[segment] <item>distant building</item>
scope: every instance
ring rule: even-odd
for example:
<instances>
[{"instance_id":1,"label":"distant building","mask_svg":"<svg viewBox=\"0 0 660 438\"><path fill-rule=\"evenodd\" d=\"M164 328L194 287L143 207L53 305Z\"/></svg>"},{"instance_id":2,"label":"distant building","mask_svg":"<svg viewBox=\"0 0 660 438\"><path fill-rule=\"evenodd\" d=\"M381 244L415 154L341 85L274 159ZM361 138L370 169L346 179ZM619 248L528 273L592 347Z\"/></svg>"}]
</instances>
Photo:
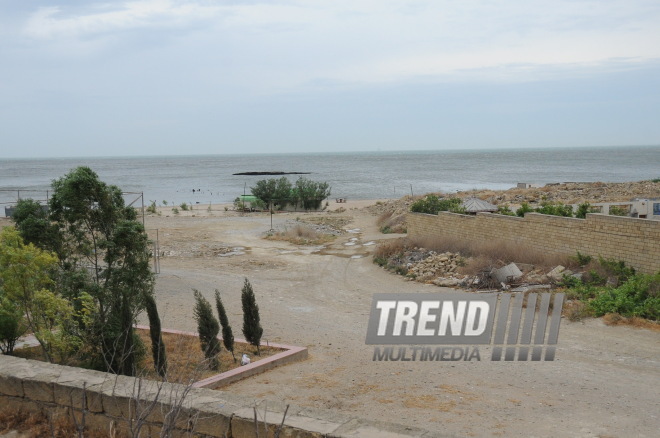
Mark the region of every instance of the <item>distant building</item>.
<instances>
[{"instance_id":1,"label":"distant building","mask_svg":"<svg viewBox=\"0 0 660 438\"><path fill-rule=\"evenodd\" d=\"M649 199L639 198L635 198L627 202L617 202L591 203L590 206L598 213L606 215L614 215L637 218L655 220L660 220L660 198L653 198ZM577 210L579 204L572 204L573 211Z\"/></svg>"},{"instance_id":2,"label":"distant building","mask_svg":"<svg viewBox=\"0 0 660 438\"><path fill-rule=\"evenodd\" d=\"M517 183L517 188L527 189L528 188L540 188L541 186L540 184L528 183Z\"/></svg>"},{"instance_id":3,"label":"distant building","mask_svg":"<svg viewBox=\"0 0 660 438\"><path fill-rule=\"evenodd\" d=\"M486 201L481 200L477 198L467 198L463 200L462 206L468 214L475 214L481 212L490 212L490 213L498 211L498 207Z\"/></svg>"}]
</instances>

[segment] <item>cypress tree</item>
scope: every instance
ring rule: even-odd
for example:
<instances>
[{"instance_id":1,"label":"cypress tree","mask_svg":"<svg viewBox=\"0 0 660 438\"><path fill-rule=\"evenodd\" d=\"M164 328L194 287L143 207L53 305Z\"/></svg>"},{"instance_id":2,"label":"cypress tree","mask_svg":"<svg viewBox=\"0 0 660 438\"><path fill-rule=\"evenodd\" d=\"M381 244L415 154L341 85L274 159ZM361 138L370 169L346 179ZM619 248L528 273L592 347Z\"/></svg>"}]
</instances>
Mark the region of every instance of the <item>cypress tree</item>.
<instances>
[{"instance_id":1,"label":"cypress tree","mask_svg":"<svg viewBox=\"0 0 660 438\"><path fill-rule=\"evenodd\" d=\"M232 330L229 324L228 318L218 290L216 288L215 293L216 306L219 317L220 322L222 329L222 333L223 343L226 349L232 353L232 356L236 362L236 359L234 353L234 338Z\"/></svg>"},{"instance_id":2,"label":"cypress tree","mask_svg":"<svg viewBox=\"0 0 660 438\"><path fill-rule=\"evenodd\" d=\"M145 296L145 304L150 326L150 334L153 359L156 370L160 377L165 377L167 373L167 359L165 346L162 337L161 324L157 309L156 303L153 294L147 293Z\"/></svg>"},{"instance_id":3,"label":"cypress tree","mask_svg":"<svg viewBox=\"0 0 660 438\"><path fill-rule=\"evenodd\" d=\"M259 310L251 284L246 277L242 291L242 297L241 295L243 314L243 333L247 341L251 344L257 347L257 354L260 355L260 349L259 349L261 337L263 333L263 330L260 324Z\"/></svg>"},{"instance_id":4,"label":"cypress tree","mask_svg":"<svg viewBox=\"0 0 660 438\"><path fill-rule=\"evenodd\" d=\"M194 316L197 322L201 347L205 356L209 361L209 368L216 371L219 367L218 355L221 351L221 347L217 337L219 332L219 323L213 314L211 305L202 295L198 290L193 289L196 302L194 310Z\"/></svg>"}]
</instances>

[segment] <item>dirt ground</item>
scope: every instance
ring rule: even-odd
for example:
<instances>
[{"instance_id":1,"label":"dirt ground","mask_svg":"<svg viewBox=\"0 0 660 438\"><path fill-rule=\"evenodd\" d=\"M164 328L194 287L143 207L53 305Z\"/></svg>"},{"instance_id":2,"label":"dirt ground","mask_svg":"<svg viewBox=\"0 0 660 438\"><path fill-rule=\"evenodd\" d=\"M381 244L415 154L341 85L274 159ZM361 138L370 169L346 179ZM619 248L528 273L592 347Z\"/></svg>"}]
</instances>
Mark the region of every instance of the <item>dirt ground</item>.
<instances>
[{"instance_id":1,"label":"dirt ground","mask_svg":"<svg viewBox=\"0 0 660 438\"><path fill-rule=\"evenodd\" d=\"M374 217L362 208L367 202L353 202L329 205L331 209L344 208L345 212L275 214L273 221L276 230L294 226L296 218L322 217L350 219L345 233L324 248L297 247L286 242L262 239L271 224L267 213L240 214L216 205L210 212L205 208L175 215L169 210L146 218L146 226L153 237L157 228L162 256L156 291L163 327L195 331L192 288L198 289L211 300L215 289L220 289L235 335L241 337L242 316L240 298L244 277L252 283L259 304L265 341L308 346L310 358L231 385L224 390L249 396L308 407L334 409L372 420L393 422L463 436L653 437L660 431L660 333L628 327L610 327L595 319L574 323L563 319L555 362L490 362L486 349L482 349L482 362L373 362L373 347L364 344L371 301L374 293L453 291L404 280L371 263L376 241L399 236L379 234Z\"/></svg>"}]
</instances>

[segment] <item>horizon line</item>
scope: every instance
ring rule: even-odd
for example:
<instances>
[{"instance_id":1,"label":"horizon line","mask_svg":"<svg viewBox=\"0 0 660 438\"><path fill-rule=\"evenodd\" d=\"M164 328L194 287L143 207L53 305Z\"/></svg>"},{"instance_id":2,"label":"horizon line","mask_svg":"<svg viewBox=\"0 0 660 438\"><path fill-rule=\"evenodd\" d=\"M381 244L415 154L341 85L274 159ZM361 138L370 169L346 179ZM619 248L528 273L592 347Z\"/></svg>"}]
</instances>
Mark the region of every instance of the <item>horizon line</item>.
<instances>
[{"instance_id":1,"label":"horizon line","mask_svg":"<svg viewBox=\"0 0 660 438\"><path fill-rule=\"evenodd\" d=\"M402 150L388 149L384 150L334 151L292 152L260 152L228 153L158 154L113 155L94 155L90 156L72 155L55 156L33 157L0 157L0 159L13 160L82 159L101 159L142 158L173 158L186 157L235 156L255 156L259 155L263 156L280 155L326 155L335 154L339 155L360 154L376 154L381 153L385 154L396 153L428 153L445 152L450 153L474 151L492 152L499 151L531 150L602 149L627 148L649 148L660 147L660 144L644 144L636 145L630 144L628 145L603 145L581 146L541 146L519 147L506 147L484 148L472 147L448 149L424 149Z\"/></svg>"}]
</instances>

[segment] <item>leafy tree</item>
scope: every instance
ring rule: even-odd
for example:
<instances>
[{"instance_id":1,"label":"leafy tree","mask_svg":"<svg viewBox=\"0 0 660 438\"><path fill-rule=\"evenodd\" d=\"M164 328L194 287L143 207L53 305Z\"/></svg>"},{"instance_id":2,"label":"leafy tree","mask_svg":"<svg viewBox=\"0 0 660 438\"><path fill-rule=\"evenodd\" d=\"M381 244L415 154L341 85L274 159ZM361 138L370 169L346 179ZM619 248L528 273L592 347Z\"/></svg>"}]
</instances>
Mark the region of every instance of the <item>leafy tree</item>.
<instances>
[{"instance_id":1,"label":"leafy tree","mask_svg":"<svg viewBox=\"0 0 660 438\"><path fill-rule=\"evenodd\" d=\"M150 326L150 334L153 360L157 373L162 377L166 377L167 373L167 361L165 345L162 336L161 324L155 300L153 294L147 294L145 297L145 304Z\"/></svg>"},{"instance_id":2,"label":"leafy tree","mask_svg":"<svg viewBox=\"0 0 660 438\"><path fill-rule=\"evenodd\" d=\"M293 191L295 199L304 210L317 210L321 205L323 200L330 196L330 185L326 182L323 183L310 180L303 177L301 177L295 182L295 187Z\"/></svg>"},{"instance_id":3,"label":"leafy tree","mask_svg":"<svg viewBox=\"0 0 660 438\"><path fill-rule=\"evenodd\" d=\"M430 214L436 214L441 211L447 211L459 213L465 212L462 208L462 200L459 198L440 198L435 195L430 194L416 201L411 206L410 211L414 212Z\"/></svg>"},{"instance_id":4,"label":"leafy tree","mask_svg":"<svg viewBox=\"0 0 660 438\"><path fill-rule=\"evenodd\" d=\"M137 316L145 307L145 297L153 292L154 279L149 262L150 258L149 243L142 224L137 221L135 209L125 206L121 191L118 187L101 182L96 173L87 167L79 167L51 183L54 191L49 203L48 220L51 226L28 227L31 220L41 219L33 205L30 214L20 215L16 219L19 230L35 230L47 237L52 234L53 238L44 238L39 240L46 248L57 253L60 259L56 287L59 293L73 304L77 312L81 311L81 293L88 292L95 302L94 319L85 330L92 366L113 372L132 375L141 347L133 329Z\"/></svg>"},{"instance_id":5,"label":"leafy tree","mask_svg":"<svg viewBox=\"0 0 660 438\"><path fill-rule=\"evenodd\" d=\"M91 321L90 317L93 313L93 298L89 295L83 292L78 299L80 303L80 311L76 311L73 303L61 296L49 290L43 289L35 292L33 300L33 324L37 329L34 333L37 338L42 340L48 351L48 355L59 363L64 364L83 347L83 343L81 326L87 324Z\"/></svg>"},{"instance_id":6,"label":"leafy tree","mask_svg":"<svg viewBox=\"0 0 660 438\"><path fill-rule=\"evenodd\" d=\"M31 243L42 249L55 252L60 260L62 259L62 251L60 237L57 226L52 223L48 216L48 210L44 208L38 202L31 199L20 199L17 203L12 218L15 223L17 228L25 243Z\"/></svg>"},{"instance_id":7,"label":"leafy tree","mask_svg":"<svg viewBox=\"0 0 660 438\"><path fill-rule=\"evenodd\" d=\"M285 176L278 179L259 180L254 187L251 187L251 191L252 195L258 198L267 204L270 211L271 219L271 230L272 228L272 218L274 207L282 208L288 204L291 200L291 184Z\"/></svg>"},{"instance_id":8,"label":"leafy tree","mask_svg":"<svg viewBox=\"0 0 660 438\"><path fill-rule=\"evenodd\" d=\"M6 298L2 289L0 289L0 352L3 354L12 354L17 340L25 333L27 329L21 312L19 306L12 301Z\"/></svg>"},{"instance_id":9,"label":"leafy tree","mask_svg":"<svg viewBox=\"0 0 660 438\"><path fill-rule=\"evenodd\" d=\"M219 367L218 355L221 351L221 347L217 337L219 332L219 323L213 314L211 305L198 290L193 289L195 300L194 316L197 322L201 348L205 356L209 361L209 368L216 371Z\"/></svg>"},{"instance_id":10,"label":"leafy tree","mask_svg":"<svg viewBox=\"0 0 660 438\"><path fill-rule=\"evenodd\" d=\"M16 320L16 315L22 315L25 319L25 325L34 334L42 349L45 359L52 362L56 359L63 363L83 345L81 326L89 322L88 318L91 298L88 294L80 293L79 311L75 311L74 304L51 289L54 283L51 277L54 268L57 264L57 259L54 254L43 250L30 243L26 245L17 230L7 226L0 235L0 279L2 283L1 309L3 325L7 331L4 342L10 349L12 330L20 332L21 320Z\"/></svg>"},{"instance_id":11,"label":"leafy tree","mask_svg":"<svg viewBox=\"0 0 660 438\"><path fill-rule=\"evenodd\" d=\"M36 296L38 292L47 290L53 282L49 274L57 263L57 259L53 254L36 247L32 243L25 245L20 235L16 229L9 227L5 227L0 234L0 277L4 293L4 298L16 304L21 313L25 316L28 328L32 331L40 344L46 360L52 363L51 349L46 340L40 335L44 330L39 317Z\"/></svg>"},{"instance_id":12,"label":"leafy tree","mask_svg":"<svg viewBox=\"0 0 660 438\"><path fill-rule=\"evenodd\" d=\"M246 277L244 284L241 297L243 313L243 330L242 330L246 340L251 344L257 347L257 354L260 354L260 341L263 333L263 329L260 324L259 310L251 284Z\"/></svg>"},{"instance_id":13,"label":"leafy tree","mask_svg":"<svg viewBox=\"0 0 660 438\"><path fill-rule=\"evenodd\" d=\"M215 296L216 306L219 317L220 322L222 329L222 333L223 343L226 349L231 352L235 362L236 358L234 354L234 339L233 332L229 323L227 315L223 304L221 298L219 291L216 288L215 292Z\"/></svg>"}]
</instances>

